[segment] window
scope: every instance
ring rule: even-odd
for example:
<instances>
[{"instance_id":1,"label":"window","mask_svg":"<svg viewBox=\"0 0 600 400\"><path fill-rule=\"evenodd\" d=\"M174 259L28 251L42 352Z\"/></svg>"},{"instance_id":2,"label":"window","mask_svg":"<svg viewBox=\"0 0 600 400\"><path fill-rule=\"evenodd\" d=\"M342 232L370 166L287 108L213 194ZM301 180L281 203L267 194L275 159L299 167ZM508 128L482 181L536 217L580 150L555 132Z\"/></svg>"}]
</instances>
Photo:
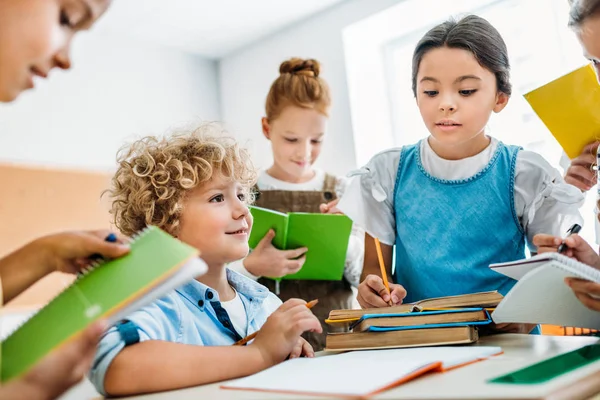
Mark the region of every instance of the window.
<instances>
[{"instance_id":1,"label":"window","mask_svg":"<svg viewBox=\"0 0 600 400\"><path fill-rule=\"evenodd\" d=\"M511 65L511 77L513 92L509 105L500 113L492 116L488 129L489 134L507 143L518 145L541 154L555 167L561 169L562 149L523 98L523 94L560 76L586 63L576 37L567 26L569 2L562 0L503 0L470 2L408 0L384 12L392 14L403 7L395 18L411 18L417 22L398 23L388 26L386 34L373 37L374 29L367 30L368 22L350 28L344 35L347 62L361 62L368 46L374 47L379 55L380 65L373 55L368 58L371 65L382 70L383 89L378 93L373 92L373 82L369 76L361 75L362 82L355 82L349 64L348 79L356 140L356 151L359 165L363 164L378 151L384 150L380 144L389 143L395 147L414 143L428 135L415 102L411 87L412 53L416 44L425 32L451 15L458 16L472 12L489 20L503 36L508 48ZM595 240L594 227L596 191L592 188L581 211L586 223L581 235L593 244ZM379 131L367 131L365 121L380 112L379 122L386 118L390 123L375 125ZM384 15L371 17L370 26L386 27ZM360 95L366 93L360 87L370 87L371 91L367 97ZM362 135L369 140L369 144L360 145ZM409 10L409 5L404 3L412 3L413 10ZM360 45L355 39L360 36ZM378 134L380 140L373 140ZM362 98L362 103L356 97Z\"/></svg>"}]
</instances>

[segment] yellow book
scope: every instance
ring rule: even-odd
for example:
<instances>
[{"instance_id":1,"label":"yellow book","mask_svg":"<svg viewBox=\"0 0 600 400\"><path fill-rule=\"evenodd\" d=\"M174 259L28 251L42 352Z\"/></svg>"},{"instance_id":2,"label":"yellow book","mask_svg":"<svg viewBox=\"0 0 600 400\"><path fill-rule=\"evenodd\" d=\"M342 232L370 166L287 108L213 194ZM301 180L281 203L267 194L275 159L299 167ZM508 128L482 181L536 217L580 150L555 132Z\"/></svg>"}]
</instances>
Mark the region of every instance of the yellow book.
<instances>
[{"instance_id":1,"label":"yellow book","mask_svg":"<svg viewBox=\"0 0 600 400\"><path fill-rule=\"evenodd\" d=\"M539 117L562 147L571 160L580 155L586 145L600 138L600 86L592 66L587 65L544 85L524 95L525 98Z\"/></svg>"}]
</instances>

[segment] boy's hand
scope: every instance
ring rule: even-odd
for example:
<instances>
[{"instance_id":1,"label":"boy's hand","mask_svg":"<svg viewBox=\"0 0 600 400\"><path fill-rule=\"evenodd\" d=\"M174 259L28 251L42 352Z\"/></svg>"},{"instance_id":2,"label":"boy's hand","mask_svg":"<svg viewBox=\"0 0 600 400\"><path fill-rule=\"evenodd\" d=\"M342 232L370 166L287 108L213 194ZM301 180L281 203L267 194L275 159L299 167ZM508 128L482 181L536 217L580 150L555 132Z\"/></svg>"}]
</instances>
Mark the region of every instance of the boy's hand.
<instances>
[{"instance_id":1,"label":"boy's hand","mask_svg":"<svg viewBox=\"0 0 600 400\"><path fill-rule=\"evenodd\" d=\"M289 360L290 359L301 357L306 357L310 358L314 357L314 351L311 345L304 338L300 337L297 342L289 356Z\"/></svg>"},{"instance_id":2,"label":"boy's hand","mask_svg":"<svg viewBox=\"0 0 600 400\"><path fill-rule=\"evenodd\" d=\"M563 241L567 246L567 250L562 254L575 259L581 262L600 269L600 258L591 246L582 238L577 233L569 236L563 240L562 238L545 234L539 234L534 236L533 240L533 244L537 247L538 253L553 252L557 252L558 248Z\"/></svg>"},{"instance_id":3,"label":"boy's hand","mask_svg":"<svg viewBox=\"0 0 600 400\"><path fill-rule=\"evenodd\" d=\"M565 181L570 184L575 186L584 192L589 190L597 183L597 173L591 168L596 162L596 152L600 142L596 141L585 146L582 152L579 156L572 160L570 165L567 170L565 176Z\"/></svg>"},{"instance_id":4,"label":"boy's hand","mask_svg":"<svg viewBox=\"0 0 600 400\"><path fill-rule=\"evenodd\" d=\"M309 250L305 247L292 250L279 250L272 245L272 241L275 236L275 231L271 229L259 243L256 247L243 261L244 267L252 274L258 276L263 276L276 278L295 273L301 269L306 259L305 253Z\"/></svg>"},{"instance_id":5,"label":"boy's hand","mask_svg":"<svg viewBox=\"0 0 600 400\"><path fill-rule=\"evenodd\" d=\"M326 214L343 214L343 212L337 208L337 204L338 204L340 200L339 198L327 203L320 204L319 209L320 207L320 212Z\"/></svg>"},{"instance_id":6,"label":"boy's hand","mask_svg":"<svg viewBox=\"0 0 600 400\"><path fill-rule=\"evenodd\" d=\"M250 346L254 346L259 349L267 365L271 366L283 361L297 350L301 334L307 331L318 332L322 332L321 324L306 305L307 304L304 300L296 299L290 299L280 306L274 313L269 316L267 320L258 333L255 339Z\"/></svg>"},{"instance_id":7,"label":"boy's hand","mask_svg":"<svg viewBox=\"0 0 600 400\"><path fill-rule=\"evenodd\" d=\"M401 304L407 293L402 285L390 283L389 285L391 293L388 293L383 282L382 278L376 275L368 275L359 285L357 299L362 308L378 308L389 307L390 298L394 306Z\"/></svg>"},{"instance_id":8,"label":"boy's hand","mask_svg":"<svg viewBox=\"0 0 600 400\"><path fill-rule=\"evenodd\" d=\"M76 273L90 265L91 261L89 257L94 254L98 254L108 259L117 258L129 253L128 239L124 237L118 237L117 242L113 243L104 240L111 232L107 230L99 230L97 231L81 231L67 232L49 235L41 238L33 242L33 250L37 249L43 257L42 263L47 266L49 272L58 271L68 273Z\"/></svg>"}]
</instances>

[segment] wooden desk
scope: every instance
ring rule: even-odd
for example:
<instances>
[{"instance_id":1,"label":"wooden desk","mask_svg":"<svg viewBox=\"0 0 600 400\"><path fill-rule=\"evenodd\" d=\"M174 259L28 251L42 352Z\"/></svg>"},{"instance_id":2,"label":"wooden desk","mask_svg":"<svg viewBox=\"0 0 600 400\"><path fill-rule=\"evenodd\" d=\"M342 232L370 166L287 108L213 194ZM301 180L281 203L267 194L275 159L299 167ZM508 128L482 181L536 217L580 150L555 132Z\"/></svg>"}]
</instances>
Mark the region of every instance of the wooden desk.
<instances>
[{"instance_id":1,"label":"wooden desk","mask_svg":"<svg viewBox=\"0 0 600 400\"><path fill-rule=\"evenodd\" d=\"M486 380L537 362L554 355L572 350L588 344L596 343L600 339L592 337L572 337L505 334L482 338L477 345L484 346L501 346L504 351L503 355L445 373L432 374L420 378L374 397L378 399L556 399L588 399L600 392L600 362L579 369L555 379L546 384L529 386L488 384ZM300 398L313 399L317 397L219 389L220 383L181 390L127 398L141 400L165 400L169 399L182 400L215 399L296 399Z\"/></svg>"}]
</instances>

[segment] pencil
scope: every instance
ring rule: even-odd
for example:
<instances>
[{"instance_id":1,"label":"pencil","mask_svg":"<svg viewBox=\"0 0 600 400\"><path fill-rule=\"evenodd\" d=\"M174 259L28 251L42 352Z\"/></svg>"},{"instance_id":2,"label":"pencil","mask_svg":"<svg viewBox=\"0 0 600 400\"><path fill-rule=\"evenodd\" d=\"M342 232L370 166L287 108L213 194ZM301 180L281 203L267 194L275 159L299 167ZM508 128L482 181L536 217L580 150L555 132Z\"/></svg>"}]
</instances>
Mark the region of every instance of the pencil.
<instances>
[{"instance_id":1,"label":"pencil","mask_svg":"<svg viewBox=\"0 0 600 400\"><path fill-rule=\"evenodd\" d=\"M391 299L391 292L389 286L389 282L388 282L386 270L381 248L381 245L378 238L374 238L375 241L377 253L381 271L382 279L384 283L386 289L390 295L390 299L388 302L388 306L393 306L393 303Z\"/></svg>"},{"instance_id":2,"label":"pencil","mask_svg":"<svg viewBox=\"0 0 600 400\"><path fill-rule=\"evenodd\" d=\"M232 345L244 345L255 338L258 334L259 330L255 332L236 342ZM316 299L306 303L306 307L310 309L314 307L318 302L318 299Z\"/></svg>"}]
</instances>

